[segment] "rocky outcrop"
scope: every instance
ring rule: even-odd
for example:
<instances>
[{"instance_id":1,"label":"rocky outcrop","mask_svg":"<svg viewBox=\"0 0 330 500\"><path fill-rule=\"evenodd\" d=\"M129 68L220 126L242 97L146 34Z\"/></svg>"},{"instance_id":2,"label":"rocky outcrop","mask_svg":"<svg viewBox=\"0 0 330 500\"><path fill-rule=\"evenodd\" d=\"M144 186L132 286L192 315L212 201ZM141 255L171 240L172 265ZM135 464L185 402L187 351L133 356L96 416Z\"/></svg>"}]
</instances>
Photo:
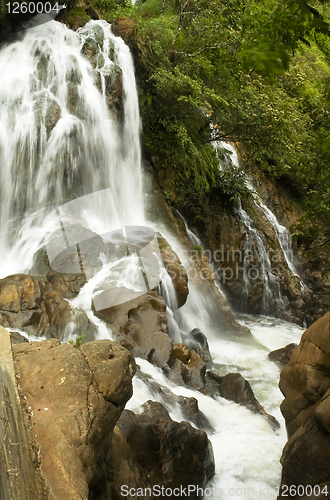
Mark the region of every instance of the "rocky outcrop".
<instances>
[{"instance_id":1,"label":"rocky outcrop","mask_svg":"<svg viewBox=\"0 0 330 500\"><path fill-rule=\"evenodd\" d=\"M46 498L51 498L76 500L100 498L108 492L109 482L108 473L112 431L127 401L132 395L132 379L135 368L134 360L129 352L119 345L109 340L96 341L84 344L80 349L68 344L62 345L55 339L45 341L28 343L13 346L16 374L20 384L20 393L29 427L33 430L34 441L33 445L40 460L43 474L50 491Z\"/></svg>"},{"instance_id":2,"label":"rocky outcrop","mask_svg":"<svg viewBox=\"0 0 330 500\"><path fill-rule=\"evenodd\" d=\"M319 485L321 492L327 486L328 495L313 495L305 494L299 498L329 498L330 486L330 364L330 313L328 312L305 331L298 346L294 351L288 364L282 371L280 381L280 388L285 397L281 406L281 410L286 421L288 436L288 441L283 451L281 462L283 467L282 476L281 493L284 486L300 485L313 487Z\"/></svg>"},{"instance_id":3,"label":"rocky outcrop","mask_svg":"<svg viewBox=\"0 0 330 500\"><path fill-rule=\"evenodd\" d=\"M173 349L171 340L166 331L166 316L165 311L166 307L163 298L154 291L151 291L125 303L95 312L95 314L105 321L109 323L114 334L118 342L132 351L134 356L146 359L157 366L164 366L169 360Z\"/></svg>"},{"instance_id":4,"label":"rocky outcrop","mask_svg":"<svg viewBox=\"0 0 330 500\"><path fill-rule=\"evenodd\" d=\"M212 360L207 339L204 333L197 328L195 328L187 335L183 335L184 342L188 346L190 350L195 350L196 352L205 363L211 362Z\"/></svg>"},{"instance_id":5,"label":"rocky outcrop","mask_svg":"<svg viewBox=\"0 0 330 500\"><path fill-rule=\"evenodd\" d=\"M115 500L122 498L122 490L120 485L127 485L131 488L150 488L150 493L144 497L150 500L158 495L152 495L152 489L155 484L173 490L177 487L179 492L191 485L202 487L214 474L214 462L212 446L205 432L195 429L187 422L173 422L163 404L149 401L142 406L143 412L137 415L130 411L124 410L114 431L112 446L112 476L114 485L111 498ZM194 499L201 498L193 491L189 496ZM175 498L179 496L176 491L167 498Z\"/></svg>"},{"instance_id":6,"label":"rocky outcrop","mask_svg":"<svg viewBox=\"0 0 330 500\"><path fill-rule=\"evenodd\" d=\"M134 20L133 19L125 18L120 18L115 21L115 22L113 26L113 31L116 36L120 36L124 40L127 45L131 46L131 41L133 36L135 24L136 24Z\"/></svg>"},{"instance_id":7,"label":"rocky outcrop","mask_svg":"<svg viewBox=\"0 0 330 500\"><path fill-rule=\"evenodd\" d=\"M90 340L94 338L96 327L92 324L83 310L78 308L72 308L67 299L72 298L78 294L80 288L85 282L84 275L69 275L50 272L46 278L37 278L27 274L12 275L0 280L0 324L5 327L22 330L29 334L37 336L55 337L61 339L71 334L83 335L86 340Z\"/></svg>"},{"instance_id":8,"label":"rocky outcrop","mask_svg":"<svg viewBox=\"0 0 330 500\"><path fill-rule=\"evenodd\" d=\"M280 425L276 419L276 418L266 412L255 397L252 389L248 381L242 377L239 373L230 373L222 377L211 371L207 371L205 392L214 396L219 395L224 398L246 407L253 412L261 415L266 418L274 430L279 429Z\"/></svg>"},{"instance_id":9,"label":"rocky outcrop","mask_svg":"<svg viewBox=\"0 0 330 500\"><path fill-rule=\"evenodd\" d=\"M298 344L292 343L284 347L273 351L268 354L268 357L271 361L278 362L282 365L287 365L294 351Z\"/></svg>"},{"instance_id":10,"label":"rocky outcrop","mask_svg":"<svg viewBox=\"0 0 330 500\"><path fill-rule=\"evenodd\" d=\"M137 369L136 376L142 380L147 386L154 397L161 400L166 407L170 409L176 409L180 408L184 419L193 423L198 429L203 430L209 433L213 433L214 429L211 423L199 408L197 399L174 394L170 389L154 380L151 376L143 372L138 365Z\"/></svg>"},{"instance_id":11,"label":"rocky outcrop","mask_svg":"<svg viewBox=\"0 0 330 500\"><path fill-rule=\"evenodd\" d=\"M172 382L180 384L182 380L188 386L198 390L204 389L205 383L206 364L194 350L190 351L185 344L175 344L174 354L175 358L170 364L168 370L166 370L167 375Z\"/></svg>"}]
</instances>

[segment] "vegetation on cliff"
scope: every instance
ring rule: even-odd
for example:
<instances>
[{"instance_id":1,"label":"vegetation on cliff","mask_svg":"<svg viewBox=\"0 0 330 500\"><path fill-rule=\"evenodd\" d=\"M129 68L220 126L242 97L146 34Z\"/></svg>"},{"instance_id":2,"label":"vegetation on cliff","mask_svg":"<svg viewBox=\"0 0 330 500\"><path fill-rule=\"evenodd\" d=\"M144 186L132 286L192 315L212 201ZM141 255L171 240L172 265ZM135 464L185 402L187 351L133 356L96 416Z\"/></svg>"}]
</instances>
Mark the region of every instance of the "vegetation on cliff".
<instances>
[{"instance_id":1,"label":"vegetation on cliff","mask_svg":"<svg viewBox=\"0 0 330 500\"><path fill-rule=\"evenodd\" d=\"M266 0L262 5L256 0L210 0L153 0L139 1L133 6L123 1L97 0L98 6L109 21L121 15L128 15L136 22L131 43L136 58L143 129L143 143L164 179L163 189L168 200L181 207L187 206L198 218L201 212L203 194L215 189L224 203L229 204L238 196L245 197L244 178L236 171L219 174L217 157L212 144L216 139L234 141L244 146L241 151L246 168L255 169L276 180L290 191L297 205L305 214L294 232L299 241L308 247L312 242L323 245L330 240L329 216L330 180L330 120L329 97L330 68L329 5L322 0Z\"/></svg>"}]
</instances>

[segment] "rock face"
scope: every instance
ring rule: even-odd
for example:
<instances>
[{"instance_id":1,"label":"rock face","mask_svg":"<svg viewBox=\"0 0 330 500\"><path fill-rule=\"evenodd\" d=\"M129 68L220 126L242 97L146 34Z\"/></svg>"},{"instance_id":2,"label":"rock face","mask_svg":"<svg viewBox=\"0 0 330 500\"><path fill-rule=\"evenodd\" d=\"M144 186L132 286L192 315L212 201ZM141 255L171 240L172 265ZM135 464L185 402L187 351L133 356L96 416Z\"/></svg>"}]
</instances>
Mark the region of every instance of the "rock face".
<instances>
[{"instance_id":1,"label":"rock face","mask_svg":"<svg viewBox=\"0 0 330 500\"><path fill-rule=\"evenodd\" d=\"M86 343L79 349L69 345L61 345L57 339L13 345L16 372L20 382L21 399L24 403L28 425L32 428L36 446L42 462L42 471L49 489L49 495L43 498L79 500L99 498L108 491L109 450L111 445L112 431L127 401L132 395L132 379L135 368L134 360L129 352L119 345L109 340L105 340Z\"/></svg>"},{"instance_id":2,"label":"rock face","mask_svg":"<svg viewBox=\"0 0 330 500\"><path fill-rule=\"evenodd\" d=\"M266 412L255 397L252 389L248 381L242 377L239 373L231 373L222 377L211 371L207 371L207 377L206 392L210 392L214 395L218 392L219 395L224 398L235 402L246 407L254 413L260 414L266 418L274 430L277 430L280 426L276 418Z\"/></svg>"},{"instance_id":3,"label":"rock face","mask_svg":"<svg viewBox=\"0 0 330 500\"><path fill-rule=\"evenodd\" d=\"M72 298L78 294L80 287L85 281L84 275L69 275L50 272L46 278L37 278L27 274L20 274L6 277L0 281L0 324L5 327L17 328L35 336L57 337L62 340L65 335L72 333L82 334L87 341L94 338L96 327L92 324L83 310L77 308L73 309L66 299Z\"/></svg>"},{"instance_id":4,"label":"rock face","mask_svg":"<svg viewBox=\"0 0 330 500\"><path fill-rule=\"evenodd\" d=\"M250 333L249 329L236 322L226 300L222 294L214 284L214 278L208 261L204 259L200 259L186 235L184 226L181 220L175 217L169 207L166 203L163 195L155 179L155 173L153 168L149 162L145 162L144 166L146 181L146 187L150 193L146 206L146 210L149 220L156 222L162 220L167 227L170 227L173 233L182 246L189 254L189 263L190 267L183 262L191 284L199 287L207 305L214 302L215 306L212 312L212 319L218 324L221 331L227 331L243 333ZM156 169L156 158L153 165ZM159 179L159 184L162 188L162 184Z\"/></svg>"},{"instance_id":5,"label":"rock face","mask_svg":"<svg viewBox=\"0 0 330 500\"><path fill-rule=\"evenodd\" d=\"M281 406L281 410L286 421L288 436L288 441L283 451L281 462L283 467L282 478L282 485L299 485L310 486L320 485L321 491L327 485L328 495L305 495L299 498L329 498L330 488L330 313L328 312L305 331L287 366L282 371L280 381L280 388L285 397Z\"/></svg>"},{"instance_id":6,"label":"rock face","mask_svg":"<svg viewBox=\"0 0 330 500\"><path fill-rule=\"evenodd\" d=\"M155 485L160 485L170 489L179 488L186 488L190 485L202 486L214 475L214 461L212 447L205 432L195 429L187 422L173 422L167 411L161 403L149 401L143 405L143 412L137 415L130 411L124 410L114 431L112 449L112 470L114 486L111 498L115 500L122 498L120 485L129 485L133 488L151 488ZM150 500L157 495L148 494L144 497ZM201 498L192 492L189 496L194 499ZM175 493L168 498L175 498Z\"/></svg>"},{"instance_id":7,"label":"rock face","mask_svg":"<svg viewBox=\"0 0 330 500\"><path fill-rule=\"evenodd\" d=\"M251 201L248 206L243 207L252 219L255 229L260 233L264 246L267 251L273 275L279 277L270 284L273 289L274 300L271 309L267 311L268 302L263 299L265 290L263 282L260 278L262 271L260 256L253 241L239 217L229 211L228 206L222 205L221 196L216 189L211 189L209 195L205 198L202 224L195 221L199 230L199 234L210 250L214 274L220 282L233 309L254 314L270 313L277 317L302 325L305 320L309 325L317 318L326 311L330 295L330 276L328 262L323 265L325 270L321 279L322 269L313 269L313 262L305 264L311 268L313 275L317 276L315 284L308 277L302 266L299 270L302 274L305 283L303 293L300 280L289 268L282 250L279 244L276 232L263 211L257 204ZM284 216L291 211L287 207L293 203L278 194L272 192L273 198L262 191L264 199L278 217L279 222L289 228L299 218L300 214L291 214L289 218ZM246 290L246 277L251 278L248 290ZM246 255L248 263L243 263ZM313 294L312 290L318 293Z\"/></svg>"}]
</instances>

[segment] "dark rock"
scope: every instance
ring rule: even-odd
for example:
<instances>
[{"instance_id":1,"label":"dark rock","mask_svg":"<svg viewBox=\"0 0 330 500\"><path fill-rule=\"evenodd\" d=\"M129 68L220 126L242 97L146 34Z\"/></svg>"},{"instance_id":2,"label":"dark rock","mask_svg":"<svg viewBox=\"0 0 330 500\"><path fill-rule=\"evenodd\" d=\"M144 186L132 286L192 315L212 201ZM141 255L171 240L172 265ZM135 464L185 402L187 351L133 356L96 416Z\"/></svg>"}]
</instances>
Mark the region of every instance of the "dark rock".
<instances>
[{"instance_id":1,"label":"dark rock","mask_svg":"<svg viewBox=\"0 0 330 500\"><path fill-rule=\"evenodd\" d=\"M86 14L94 20L98 20L100 19L100 15L97 10L93 7L92 6L88 6L85 10Z\"/></svg>"},{"instance_id":2,"label":"dark rock","mask_svg":"<svg viewBox=\"0 0 330 500\"><path fill-rule=\"evenodd\" d=\"M254 413L260 414L266 418L274 430L279 429L280 425L276 419L276 418L266 412L255 397L252 389L248 381L238 373L231 373L222 377L211 371L207 371L207 377L212 379L217 383L219 395L224 398L246 407Z\"/></svg>"},{"instance_id":3,"label":"dark rock","mask_svg":"<svg viewBox=\"0 0 330 500\"><path fill-rule=\"evenodd\" d=\"M326 487L330 492L330 340L330 312L328 312L307 329L302 336L300 343L294 351L288 364L282 371L280 381L280 388L285 397L281 406L281 410L285 419L288 433L288 440L283 450L281 461L283 467L282 471L281 492L284 486L300 485L313 487L319 485L321 490ZM328 498L328 495L305 495L301 498L319 498Z\"/></svg>"},{"instance_id":4,"label":"dark rock","mask_svg":"<svg viewBox=\"0 0 330 500\"><path fill-rule=\"evenodd\" d=\"M113 428L132 392L131 380L134 373L134 360L128 351L110 340L104 340L85 344L80 350L71 345L61 345L57 339L16 345L13 348L16 372L20 382L20 392L29 426L32 428L42 461L42 470L50 490L50 497L88 500L94 497L95 484L104 493L107 489L107 471L110 465L108 460Z\"/></svg>"},{"instance_id":5,"label":"dark rock","mask_svg":"<svg viewBox=\"0 0 330 500\"><path fill-rule=\"evenodd\" d=\"M212 447L205 432L194 429L188 422L173 422L164 407L159 403L149 402L143 406L143 412L137 415L125 409L114 431L112 453L112 469L111 473L113 484L112 498L120 498L120 485L128 484L132 487L146 488L155 485L161 485L172 488L186 488L190 483L202 487L214 474L214 461ZM200 498L194 494L190 494L191 498ZM154 498L153 494L145 498Z\"/></svg>"},{"instance_id":6,"label":"dark rock","mask_svg":"<svg viewBox=\"0 0 330 500\"><path fill-rule=\"evenodd\" d=\"M282 364L282 365L286 365L290 360L291 357L294 350L297 346L297 344L293 343L291 343L284 347L271 352L268 354L268 358L272 361L278 362Z\"/></svg>"},{"instance_id":7,"label":"dark rock","mask_svg":"<svg viewBox=\"0 0 330 500\"><path fill-rule=\"evenodd\" d=\"M197 328L195 328L187 335L183 337L186 344L191 350L195 350L196 352L201 358L205 363L211 362L212 360L207 339L205 335Z\"/></svg>"},{"instance_id":8,"label":"dark rock","mask_svg":"<svg viewBox=\"0 0 330 500\"><path fill-rule=\"evenodd\" d=\"M198 401L194 398L174 394L171 390L155 381L151 376L141 371L139 367L137 367L136 376L145 382L154 397L161 400L166 407L174 409L179 405L183 416L186 420L188 420L194 424L200 429L209 432L213 433L214 429L209 421L202 411L198 408Z\"/></svg>"},{"instance_id":9,"label":"dark rock","mask_svg":"<svg viewBox=\"0 0 330 500\"><path fill-rule=\"evenodd\" d=\"M178 396L178 402L181 408L184 418L195 424L198 429L201 429L209 433L213 433L214 429L207 417L203 413L198 406L198 402L196 398L190 397Z\"/></svg>"}]
</instances>

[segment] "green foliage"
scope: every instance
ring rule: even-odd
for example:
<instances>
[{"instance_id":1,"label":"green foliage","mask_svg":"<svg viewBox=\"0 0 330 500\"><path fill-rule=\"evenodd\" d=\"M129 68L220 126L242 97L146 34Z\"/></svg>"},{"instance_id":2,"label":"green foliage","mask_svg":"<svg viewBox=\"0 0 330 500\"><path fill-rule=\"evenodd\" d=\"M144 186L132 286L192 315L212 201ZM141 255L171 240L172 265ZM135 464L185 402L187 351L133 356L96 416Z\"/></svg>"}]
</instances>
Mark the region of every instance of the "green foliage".
<instances>
[{"instance_id":1,"label":"green foliage","mask_svg":"<svg viewBox=\"0 0 330 500\"><path fill-rule=\"evenodd\" d=\"M79 348L84 342L85 336L84 334L78 335L77 333L76 337L76 341L70 340L67 342L77 348Z\"/></svg>"},{"instance_id":2,"label":"green foliage","mask_svg":"<svg viewBox=\"0 0 330 500\"><path fill-rule=\"evenodd\" d=\"M330 8L327 2L316 0L249 0L227 0L223 2L216 0L146 0L137 3L131 14L136 23L133 39L143 127L143 143L150 156L158 157L166 180L164 190L168 201L192 213L197 220L202 218L204 197L210 192L228 205L234 204L238 197L244 198L248 196L243 173L235 168L219 170L218 158L212 144L216 140L227 140L244 145L245 165L275 179L287 188L295 198L306 218L296 230L297 234L307 227L312 240L322 244L327 239L328 221L327 199L329 186L330 116L330 42L329 33Z\"/></svg>"},{"instance_id":3,"label":"green foliage","mask_svg":"<svg viewBox=\"0 0 330 500\"><path fill-rule=\"evenodd\" d=\"M123 17L129 17L133 10L133 6L130 0L95 0L93 3L98 10L101 14L103 18L109 22L112 22L117 19Z\"/></svg>"}]
</instances>

